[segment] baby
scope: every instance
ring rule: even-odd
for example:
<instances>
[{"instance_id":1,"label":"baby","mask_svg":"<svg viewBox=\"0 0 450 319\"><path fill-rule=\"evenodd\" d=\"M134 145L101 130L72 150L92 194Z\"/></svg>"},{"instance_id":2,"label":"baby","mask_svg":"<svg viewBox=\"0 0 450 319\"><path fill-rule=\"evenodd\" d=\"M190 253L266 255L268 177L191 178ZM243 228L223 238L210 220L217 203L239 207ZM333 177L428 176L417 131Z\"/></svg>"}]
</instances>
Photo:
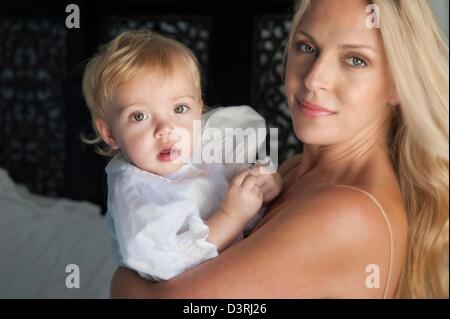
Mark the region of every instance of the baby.
<instances>
[{"instance_id":1,"label":"baby","mask_svg":"<svg viewBox=\"0 0 450 319\"><path fill-rule=\"evenodd\" d=\"M278 173L271 174L260 165L238 164L219 162L208 163L196 160L199 144L203 149L206 145L223 147L227 138L226 128L265 128L265 121L250 107L235 107L217 108L202 115L203 105L201 91L200 71L196 58L188 48L178 42L149 31L128 31L121 34L105 46L88 62L83 78L83 93L90 111L96 137L85 142L97 145L97 150L100 154L113 157L106 167L108 186L107 214L108 228L111 234L113 255L120 265L136 270L144 278L154 280L167 280L217 255L221 251L240 239L246 227L252 227L257 220L262 205L274 199L281 192L281 179ZM209 127L219 131L219 144L215 136L212 142L202 138ZM247 150L251 159L263 143L249 141ZM233 150L243 151L242 144ZM198 128L194 123L201 123L201 132Z\"/></svg>"}]
</instances>

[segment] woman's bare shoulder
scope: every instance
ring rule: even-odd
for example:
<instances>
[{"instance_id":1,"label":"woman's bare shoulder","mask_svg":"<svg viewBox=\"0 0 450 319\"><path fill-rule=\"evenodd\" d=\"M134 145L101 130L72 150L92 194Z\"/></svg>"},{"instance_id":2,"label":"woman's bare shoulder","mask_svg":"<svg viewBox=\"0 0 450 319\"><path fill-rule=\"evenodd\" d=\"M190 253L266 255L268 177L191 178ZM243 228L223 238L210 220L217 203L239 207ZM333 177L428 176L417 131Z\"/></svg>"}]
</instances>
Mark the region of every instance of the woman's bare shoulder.
<instances>
[{"instance_id":1,"label":"woman's bare shoulder","mask_svg":"<svg viewBox=\"0 0 450 319\"><path fill-rule=\"evenodd\" d=\"M308 289L307 297L313 296L318 298L329 297L358 298L382 298L390 260L389 251L390 238L386 223L379 209L369 197L362 193L346 188L328 186L315 191L297 201L293 200L283 208L258 231L266 231L261 236L269 236L280 245L273 250L287 250L291 256L286 257L285 273L287 281L292 281L292 288L302 286ZM367 276L366 267L372 264L378 264L382 270L381 289L367 289L365 282ZM300 296L304 297L305 291L299 290ZM308 268L304 261L315 267ZM298 273L299 278L289 278ZM308 277L303 278L297 271Z\"/></svg>"},{"instance_id":2,"label":"woman's bare shoulder","mask_svg":"<svg viewBox=\"0 0 450 319\"><path fill-rule=\"evenodd\" d=\"M320 220L319 224L325 226L328 224L334 225L333 228L340 226L346 227L350 225L360 224L357 229L348 229L346 234L351 236L355 230L355 235L359 235L359 231L365 232L368 230L361 227L366 227L373 228L374 225L385 229L386 224L385 220L380 212L380 208L374 202L371 198L362 192L356 191L350 188L330 186L325 186L314 191L304 196L297 202L294 200L290 204L285 206L285 212L281 211L279 215L292 216L291 219L299 219L302 223L306 221L309 223Z\"/></svg>"},{"instance_id":3,"label":"woman's bare shoulder","mask_svg":"<svg viewBox=\"0 0 450 319\"><path fill-rule=\"evenodd\" d=\"M286 212L280 211L273 221L284 225L283 233L287 242L310 242L310 247L300 245L292 247L293 252L298 249L299 256L304 257L304 252L312 248L321 252L317 255L311 254L310 259L317 267L331 271L331 279L328 273L322 273L330 284L322 290L332 297L353 297L382 298L385 286L385 282L390 260L389 250L390 236L386 221L379 208L370 197L363 193L348 188L334 187L330 186L316 191L307 196L302 197L301 201L285 206ZM377 263L382 270L381 289L367 289L364 284L367 277L366 266ZM318 273L312 271L310 275L317 280ZM360 283L360 286L350 284L347 280ZM333 273L333 267L337 267Z\"/></svg>"},{"instance_id":4,"label":"woman's bare shoulder","mask_svg":"<svg viewBox=\"0 0 450 319\"><path fill-rule=\"evenodd\" d=\"M280 175L283 177L290 171L295 167L299 165L301 161L301 158L302 154L296 154L287 159L280 165L279 170Z\"/></svg>"}]
</instances>

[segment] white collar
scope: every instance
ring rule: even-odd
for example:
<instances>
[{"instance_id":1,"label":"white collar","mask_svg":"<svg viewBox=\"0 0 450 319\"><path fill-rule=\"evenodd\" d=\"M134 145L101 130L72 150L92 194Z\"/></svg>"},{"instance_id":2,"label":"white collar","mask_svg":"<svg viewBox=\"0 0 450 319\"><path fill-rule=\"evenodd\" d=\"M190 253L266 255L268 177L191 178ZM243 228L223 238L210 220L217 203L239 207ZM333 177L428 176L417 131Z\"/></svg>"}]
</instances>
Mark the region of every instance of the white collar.
<instances>
[{"instance_id":1,"label":"white collar","mask_svg":"<svg viewBox=\"0 0 450 319\"><path fill-rule=\"evenodd\" d=\"M198 176L201 169L202 165L196 165L192 162L192 158L188 163L184 164L181 168L174 172L168 174L162 175L155 174L151 172L142 169L134 165L125 158L121 153L118 153L110 160L105 169L108 175L114 174L120 171L129 170L156 178L161 179L168 182L178 182L192 176Z\"/></svg>"}]
</instances>

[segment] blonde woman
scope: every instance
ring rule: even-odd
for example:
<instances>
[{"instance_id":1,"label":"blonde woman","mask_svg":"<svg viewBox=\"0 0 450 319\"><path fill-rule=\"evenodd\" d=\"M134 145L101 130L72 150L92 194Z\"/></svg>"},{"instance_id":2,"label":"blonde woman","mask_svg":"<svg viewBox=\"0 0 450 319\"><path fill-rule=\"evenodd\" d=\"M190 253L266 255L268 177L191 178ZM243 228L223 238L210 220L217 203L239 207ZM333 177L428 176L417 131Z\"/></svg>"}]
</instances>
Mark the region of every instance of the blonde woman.
<instances>
[{"instance_id":1,"label":"blonde woman","mask_svg":"<svg viewBox=\"0 0 450 319\"><path fill-rule=\"evenodd\" d=\"M284 189L280 197L271 207L249 237L223 252L218 256L165 283L150 284L131 271L119 268L112 280L111 297L184 298L395 298L448 298L448 112L448 49L426 0L379 0L371 2L360 0L305 0L298 3L286 51L285 86L295 134L305 145L303 153L288 160L281 167Z\"/></svg>"}]
</instances>

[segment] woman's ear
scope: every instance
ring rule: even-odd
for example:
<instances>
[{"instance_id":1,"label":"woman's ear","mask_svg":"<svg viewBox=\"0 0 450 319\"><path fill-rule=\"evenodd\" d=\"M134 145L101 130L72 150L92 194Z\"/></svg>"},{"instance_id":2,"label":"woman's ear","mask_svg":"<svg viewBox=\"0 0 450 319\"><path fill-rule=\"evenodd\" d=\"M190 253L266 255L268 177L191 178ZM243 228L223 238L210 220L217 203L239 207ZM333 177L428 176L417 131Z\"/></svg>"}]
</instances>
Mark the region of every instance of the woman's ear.
<instances>
[{"instance_id":1,"label":"woman's ear","mask_svg":"<svg viewBox=\"0 0 450 319\"><path fill-rule=\"evenodd\" d=\"M104 142L108 144L113 150L117 150L119 148L112 134L112 132L109 126L104 119L96 119L95 122L96 127L98 132L99 132L100 136Z\"/></svg>"}]
</instances>

